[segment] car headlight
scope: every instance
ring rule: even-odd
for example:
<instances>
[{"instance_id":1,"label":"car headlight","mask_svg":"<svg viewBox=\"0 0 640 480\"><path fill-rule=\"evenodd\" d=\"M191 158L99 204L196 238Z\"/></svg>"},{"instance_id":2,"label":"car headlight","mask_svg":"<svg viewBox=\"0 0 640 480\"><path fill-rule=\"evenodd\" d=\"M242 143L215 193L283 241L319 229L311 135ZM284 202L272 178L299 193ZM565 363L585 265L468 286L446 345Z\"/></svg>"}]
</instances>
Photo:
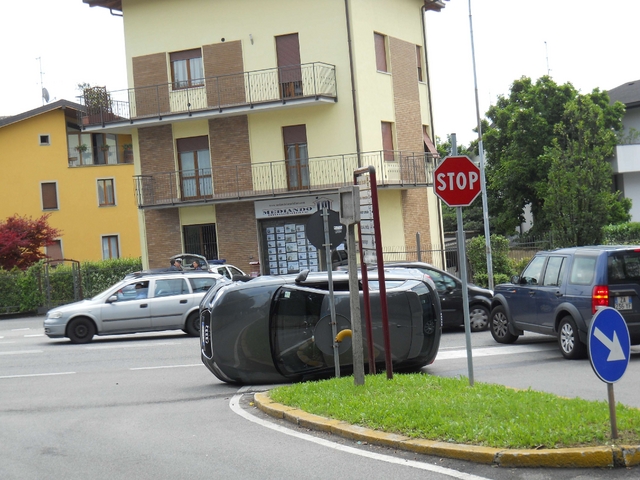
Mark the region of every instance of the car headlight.
<instances>
[{"instance_id":1,"label":"car headlight","mask_svg":"<svg viewBox=\"0 0 640 480\"><path fill-rule=\"evenodd\" d=\"M47 314L47 318L52 319L57 319L62 317L62 312L58 311L54 311L56 312L51 312Z\"/></svg>"}]
</instances>

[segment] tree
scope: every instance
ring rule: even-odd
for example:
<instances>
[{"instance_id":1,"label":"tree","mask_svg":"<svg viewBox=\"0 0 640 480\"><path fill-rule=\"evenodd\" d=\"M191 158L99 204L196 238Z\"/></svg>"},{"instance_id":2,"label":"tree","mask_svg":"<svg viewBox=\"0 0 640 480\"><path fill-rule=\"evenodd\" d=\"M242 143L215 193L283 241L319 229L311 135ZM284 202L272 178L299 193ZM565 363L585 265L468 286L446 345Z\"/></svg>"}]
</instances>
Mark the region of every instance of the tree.
<instances>
[{"instance_id":1,"label":"tree","mask_svg":"<svg viewBox=\"0 0 640 480\"><path fill-rule=\"evenodd\" d=\"M575 88L569 83L559 86L549 76L544 76L534 84L529 77L523 77L513 83L508 97L499 96L496 104L489 109L486 115L490 120L490 124L483 134L483 138L488 160L486 171L489 208L495 219L492 223L493 230L506 235L512 234L524 220L523 212L526 205L530 204L534 220L534 229L543 232L547 232L548 224L542 212L543 200L546 189L549 165L540 158L555 137L554 128L562 117L565 104L577 95Z\"/></svg>"},{"instance_id":2,"label":"tree","mask_svg":"<svg viewBox=\"0 0 640 480\"><path fill-rule=\"evenodd\" d=\"M53 244L56 237L60 236L61 231L48 225L48 215L44 215L35 220L25 217L15 215L0 223L0 267L10 271L15 267L24 270L47 256L40 250L45 246Z\"/></svg>"},{"instance_id":3,"label":"tree","mask_svg":"<svg viewBox=\"0 0 640 480\"><path fill-rule=\"evenodd\" d=\"M608 95L596 90L591 94L579 96L567 103L561 121L556 125L555 132L557 136L541 158L545 164L549 164L548 187L544 196L543 212L549 220L550 228L556 245L586 245L602 243L602 227L614 220L629 221L629 200L621 202L619 192L612 192L612 169L607 159L612 156L617 140L616 134L610 126L617 126L616 116L624 114L617 104L608 110ZM615 116L607 119L607 114Z\"/></svg>"},{"instance_id":4,"label":"tree","mask_svg":"<svg viewBox=\"0 0 640 480\"><path fill-rule=\"evenodd\" d=\"M611 105L607 94L596 89L591 94L581 95L571 84L557 85L549 76L544 76L534 84L527 76L513 82L509 97L500 97L487 113L491 123L484 136L488 160L486 173L489 208L492 215L492 230L508 235L513 233L524 219L523 214L526 205L530 205L533 218L532 234L547 233L552 225L554 208L545 208L545 202L553 193L549 192L550 173L553 165L556 172L560 169L559 156L570 163L573 154L578 152L573 141L587 141L580 152L592 161L589 165L602 174L606 175L606 156L600 155L605 150L611 154L615 141L615 133L622 129L621 119L624 112L624 105L618 102ZM615 201L609 212L609 219L620 219L626 216L628 202ZM601 143L588 143L587 134L592 139L601 137ZM583 195L588 192L583 188L579 188L572 193ZM591 104L590 108L577 108L583 101ZM599 150L592 150L589 146L599 145Z\"/></svg>"}]
</instances>

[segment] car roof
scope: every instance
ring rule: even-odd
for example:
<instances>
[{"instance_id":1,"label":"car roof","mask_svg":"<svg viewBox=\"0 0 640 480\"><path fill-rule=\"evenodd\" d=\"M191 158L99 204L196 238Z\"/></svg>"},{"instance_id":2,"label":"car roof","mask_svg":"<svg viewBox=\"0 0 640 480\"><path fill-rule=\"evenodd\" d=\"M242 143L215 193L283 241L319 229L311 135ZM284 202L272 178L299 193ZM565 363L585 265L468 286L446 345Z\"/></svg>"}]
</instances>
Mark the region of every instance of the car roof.
<instances>
[{"instance_id":1,"label":"car roof","mask_svg":"<svg viewBox=\"0 0 640 480\"><path fill-rule=\"evenodd\" d=\"M537 254L571 254L583 252L591 252L614 251L622 251L631 250L640 251L640 245L594 245L592 246L587 246L567 247L537 252Z\"/></svg>"},{"instance_id":2,"label":"car roof","mask_svg":"<svg viewBox=\"0 0 640 480\"><path fill-rule=\"evenodd\" d=\"M164 269L155 271L154 270L134 272L129 274L124 278L128 280L137 279L143 279L147 277L152 277L165 276L169 277L182 276L187 276L191 277L204 276L215 278L224 278L223 276L217 273L204 270L184 270L184 271Z\"/></svg>"}]
</instances>

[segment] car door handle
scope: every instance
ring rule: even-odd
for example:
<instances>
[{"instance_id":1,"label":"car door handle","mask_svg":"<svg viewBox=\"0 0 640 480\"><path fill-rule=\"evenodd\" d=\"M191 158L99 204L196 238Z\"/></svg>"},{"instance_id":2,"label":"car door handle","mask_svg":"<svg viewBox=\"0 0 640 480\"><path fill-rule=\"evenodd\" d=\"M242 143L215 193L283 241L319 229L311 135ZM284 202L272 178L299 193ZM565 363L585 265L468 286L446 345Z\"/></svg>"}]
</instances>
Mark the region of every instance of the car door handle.
<instances>
[{"instance_id":1,"label":"car door handle","mask_svg":"<svg viewBox=\"0 0 640 480\"><path fill-rule=\"evenodd\" d=\"M187 300L185 299L183 299L181 300L180 301L181 304L186 304L187 302Z\"/></svg>"},{"instance_id":2,"label":"car door handle","mask_svg":"<svg viewBox=\"0 0 640 480\"><path fill-rule=\"evenodd\" d=\"M563 296L563 295L560 291L556 291L555 294L556 297L558 298Z\"/></svg>"},{"instance_id":3,"label":"car door handle","mask_svg":"<svg viewBox=\"0 0 640 480\"><path fill-rule=\"evenodd\" d=\"M530 292L529 290L529 295L531 296L535 295L535 291L531 290Z\"/></svg>"},{"instance_id":4,"label":"car door handle","mask_svg":"<svg viewBox=\"0 0 640 480\"><path fill-rule=\"evenodd\" d=\"M148 304L142 304L141 303L140 308L147 308L148 306Z\"/></svg>"}]
</instances>

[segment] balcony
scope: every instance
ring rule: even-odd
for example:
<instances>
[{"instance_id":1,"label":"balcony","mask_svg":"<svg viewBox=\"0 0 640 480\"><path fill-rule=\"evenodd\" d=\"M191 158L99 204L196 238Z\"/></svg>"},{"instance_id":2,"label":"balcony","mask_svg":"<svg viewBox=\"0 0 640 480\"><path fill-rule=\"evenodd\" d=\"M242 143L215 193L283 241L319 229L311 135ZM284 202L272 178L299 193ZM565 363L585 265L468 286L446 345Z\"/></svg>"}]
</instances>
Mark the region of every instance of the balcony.
<instances>
[{"instance_id":1,"label":"balcony","mask_svg":"<svg viewBox=\"0 0 640 480\"><path fill-rule=\"evenodd\" d=\"M82 99L87 111L79 113L79 123L86 130L95 130L107 127L144 126L193 118L210 118L222 115L241 114L262 109L281 108L286 105L302 105L314 102L337 102L335 66L318 62L193 80L188 86L172 83L107 92L91 99Z\"/></svg>"},{"instance_id":2,"label":"balcony","mask_svg":"<svg viewBox=\"0 0 640 480\"><path fill-rule=\"evenodd\" d=\"M353 184L353 172L358 166L358 154L342 155L310 158L291 161L286 160L221 167L177 171L134 176L135 194L139 208L155 208L198 205L202 204L265 199L281 196L291 196L331 191L341 187ZM403 152L378 151L360 154L360 166L375 166L378 187L405 188L433 185L433 171L436 163L430 154L422 153L418 154Z\"/></svg>"}]
</instances>

